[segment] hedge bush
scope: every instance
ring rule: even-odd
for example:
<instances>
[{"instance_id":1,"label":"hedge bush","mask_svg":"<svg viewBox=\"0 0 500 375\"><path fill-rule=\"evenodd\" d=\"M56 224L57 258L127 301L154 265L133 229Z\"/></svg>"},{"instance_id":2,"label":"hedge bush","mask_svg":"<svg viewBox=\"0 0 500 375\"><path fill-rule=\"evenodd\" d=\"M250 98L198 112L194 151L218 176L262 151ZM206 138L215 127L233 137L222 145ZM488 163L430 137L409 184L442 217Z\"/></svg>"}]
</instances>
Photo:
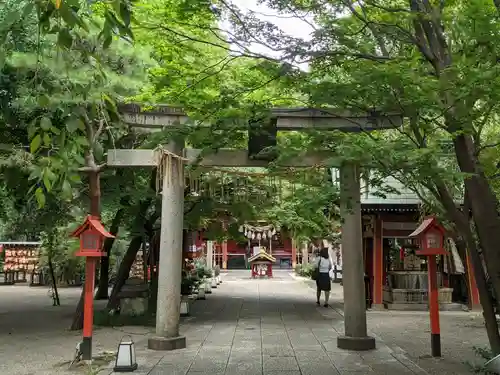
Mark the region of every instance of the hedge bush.
<instances>
[{"instance_id":1,"label":"hedge bush","mask_svg":"<svg viewBox=\"0 0 500 375\"><path fill-rule=\"evenodd\" d=\"M295 273L300 276L305 277L311 277L312 273L314 267L310 264L306 264L302 265L303 264L298 264L295 268Z\"/></svg>"}]
</instances>

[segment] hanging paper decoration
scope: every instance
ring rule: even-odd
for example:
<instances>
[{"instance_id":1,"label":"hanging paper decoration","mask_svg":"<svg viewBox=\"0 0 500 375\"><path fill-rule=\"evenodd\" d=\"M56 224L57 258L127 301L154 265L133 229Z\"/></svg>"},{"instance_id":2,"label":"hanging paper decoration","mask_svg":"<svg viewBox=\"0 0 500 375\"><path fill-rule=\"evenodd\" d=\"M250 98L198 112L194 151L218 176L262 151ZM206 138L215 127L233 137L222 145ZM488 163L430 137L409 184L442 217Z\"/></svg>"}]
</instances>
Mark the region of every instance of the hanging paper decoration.
<instances>
[{"instance_id":1,"label":"hanging paper decoration","mask_svg":"<svg viewBox=\"0 0 500 375\"><path fill-rule=\"evenodd\" d=\"M268 237L271 237L273 235L273 231L271 230L270 229L267 233Z\"/></svg>"},{"instance_id":2,"label":"hanging paper decoration","mask_svg":"<svg viewBox=\"0 0 500 375\"><path fill-rule=\"evenodd\" d=\"M243 232L243 230L244 230L242 225L240 225L239 228L239 232ZM245 231L246 233L246 230Z\"/></svg>"},{"instance_id":3,"label":"hanging paper decoration","mask_svg":"<svg viewBox=\"0 0 500 375\"><path fill-rule=\"evenodd\" d=\"M262 234L262 239L265 239L263 240L267 239L267 236L265 232Z\"/></svg>"},{"instance_id":4,"label":"hanging paper decoration","mask_svg":"<svg viewBox=\"0 0 500 375\"><path fill-rule=\"evenodd\" d=\"M252 239L255 239L255 233L252 233L251 236Z\"/></svg>"},{"instance_id":5,"label":"hanging paper decoration","mask_svg":"<svg viewBox=\"0 0 500 375\"><path fill-rule=\"evenodd\" d=\"M259 232L257 235L257 240L261 240L261 235Z\"/></svg>"}]
</instances>

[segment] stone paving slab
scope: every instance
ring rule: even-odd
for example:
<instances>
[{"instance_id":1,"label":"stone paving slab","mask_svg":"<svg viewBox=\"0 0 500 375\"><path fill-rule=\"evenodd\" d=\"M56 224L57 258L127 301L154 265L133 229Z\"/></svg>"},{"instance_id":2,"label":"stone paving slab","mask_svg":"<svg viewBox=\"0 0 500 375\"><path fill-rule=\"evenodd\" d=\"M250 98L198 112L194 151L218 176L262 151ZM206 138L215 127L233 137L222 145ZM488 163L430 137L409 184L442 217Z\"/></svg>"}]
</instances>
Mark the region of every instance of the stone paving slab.
<instances>
[{"instance_id":1,"label":"stone paving slab","mask_svg":"<svg viewBox=\"0 0 500 375\"><path fill-rule=\"evenodd\" d=\"M162 374L185 375L347 375L427 374L402 353L396 353L379 339L377 343L377 350L363 353L346 351L337 348L336 339L343 329L343 317L336 309L316 307L312 300L310 290L303 282L295 280L285 271L277 271L274 280L251 280L245 272L232 272L225 276L224 281L205 301L196 301L191 308L191 316L182 322L187 339L188 347L174 352L164 353L151 352L143 348L137 348L139 367L137 374L158 375Z\"/></svg>"},{"instance_id":2,"label":"stone paving slab","mask_svg":"<svg viewBox=\"0 0 500 375\"><path fill-rule=\"evenodd\" d=\"M192 306L192 317L182 318L181 331L187 337L188 349L171 353L147 351L146 344L154 330L150 327L94 327L94 353L115 351L121 338L126 335L131 335L136 344L139 368L134 374L168 374L181 375L207 373L206 369L192 368L196 360L210 352L216 357L229 347L230 353L224 369L216 373L246 375L264 375L264 356L282 358L294 357L301 374L359 375L361 371L347 367L355 360L338 359L335 353L347 353L337 348L336 337L343 331L342 304L342 287L333 284L331 297L332 309L317 308L314 303L315 296L314 285L310 280L295 280L285 271L277 270L275 280L250 280L246 272L232 271L223 277L225 282L207 296L207 301L196 301ZM17 375L87 375L83 368L78 371L68 371L67 366L74 353L75 344L81 340L81 332L67 331L80 296L79 288L61 289L61 307L53 307L46 288L32 288L16 285L0 287L0 374ZM484 348L488 343L481 314L461 312L441 312L441 322L443 359L429 358L429 322L427 312L368 311L368 327L377 340L377 350L359 354L364 364L370 367L368 374L393 374L470 375L472 370L464 362L480 364L485 362L472 351L474 346ZM296 374L297 370L276 371L268 370L272 375ZM108 375L112 372L113 363L98 373ZM101 308L106 301L96 301L97 308Z\"/></svg>"}]
</instances>

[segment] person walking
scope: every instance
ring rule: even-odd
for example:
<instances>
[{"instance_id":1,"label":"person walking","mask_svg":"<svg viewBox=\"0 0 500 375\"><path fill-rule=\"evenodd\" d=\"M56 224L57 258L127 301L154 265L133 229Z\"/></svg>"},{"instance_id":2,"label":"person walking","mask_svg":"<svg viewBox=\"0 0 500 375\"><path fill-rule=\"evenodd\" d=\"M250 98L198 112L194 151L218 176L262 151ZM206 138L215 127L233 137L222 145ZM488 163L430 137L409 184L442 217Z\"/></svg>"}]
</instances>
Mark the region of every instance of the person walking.
<instances>
[{"instance_id":1,"label":"person walking","mask_svg":"<svg viewBox=\"0 0 500 375\"><path fill-rule=\"evenodd\" d=\"M329 299L331 288L331 281L329 273L333 266L331 261L329 257L328 248L322 248L320 252L319 257L317 261L315 261L316 284L317 288L317 301L316 303L319 307L320 303L321 292L324 291L325 297L324 307L329 307Z\"/></svg>"}]
</instances>

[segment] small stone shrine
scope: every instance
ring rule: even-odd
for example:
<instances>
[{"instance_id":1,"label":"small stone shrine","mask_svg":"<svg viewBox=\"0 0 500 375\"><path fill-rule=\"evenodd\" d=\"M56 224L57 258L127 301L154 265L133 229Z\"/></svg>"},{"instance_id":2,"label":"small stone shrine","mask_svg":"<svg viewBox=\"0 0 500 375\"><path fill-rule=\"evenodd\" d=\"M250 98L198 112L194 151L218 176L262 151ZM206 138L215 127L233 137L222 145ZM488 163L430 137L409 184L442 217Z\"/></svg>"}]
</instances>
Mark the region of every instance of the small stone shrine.
<instances>
[{"instance_id":1,"label":"small stone shrine","mask_svg":"<svg viewBox=\"0 0 500 375\"><path fill-rule=\"evenodd\" d=\"M251 268L251 272L252 278L257 278L269 277L267 278L273 277L272 269L272 265L276 262L276 258L266 252L265 248L261 247L260 253L257 253L248 259Z\"/></svg>"}]
</instances>

